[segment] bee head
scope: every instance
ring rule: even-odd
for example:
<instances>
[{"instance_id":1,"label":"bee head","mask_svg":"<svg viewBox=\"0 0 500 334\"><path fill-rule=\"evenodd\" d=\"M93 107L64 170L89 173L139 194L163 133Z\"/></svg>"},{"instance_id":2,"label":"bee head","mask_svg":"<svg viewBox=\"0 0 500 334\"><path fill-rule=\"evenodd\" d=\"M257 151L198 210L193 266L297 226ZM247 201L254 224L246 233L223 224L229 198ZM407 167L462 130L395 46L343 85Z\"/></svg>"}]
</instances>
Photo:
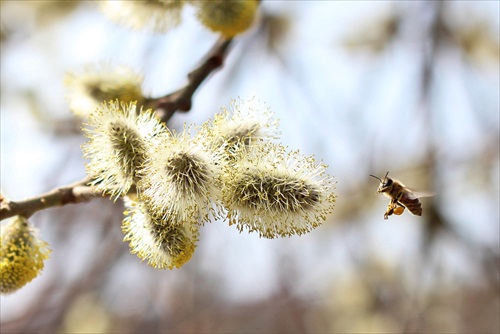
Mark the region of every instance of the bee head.
<instances>
[{"instance_id":1,"label":"bee head","mask_svg":"<svg viewBox=\"0 0 500 334\"><path fill-rule=\"evenodd\" d=\"M369 175L379 180L380 182L380 184L377 191L378 193L382 193L388 191L388 189L392 186L393 182L393 180L387 176L389 172L387 172L383 179L381 179L373 175Z\"/></svg>"}]
</instances>

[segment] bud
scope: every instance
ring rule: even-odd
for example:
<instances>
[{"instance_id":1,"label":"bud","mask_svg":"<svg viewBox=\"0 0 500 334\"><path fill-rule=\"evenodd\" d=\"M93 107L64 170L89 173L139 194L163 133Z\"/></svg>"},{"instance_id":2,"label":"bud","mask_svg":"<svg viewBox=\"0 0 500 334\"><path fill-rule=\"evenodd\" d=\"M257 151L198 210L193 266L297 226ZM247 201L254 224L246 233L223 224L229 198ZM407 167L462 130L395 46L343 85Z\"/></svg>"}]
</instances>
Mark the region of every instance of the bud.
<instances>
[{"instance_id":1,"label":"bud","mask_svg":"<svg viewBox=\"0 0 500 334\"><path fill-rule=\"evenodd\" d=\"M194 1L193 3L197 8L197 15L200 22L206 27L215 32L219 32L226 38L231 38L238 34L243 32L250 28L254 21L258 7L259 1L255 0L233 0L229 1L225 0L211 0L209 1Z\"/></svg>"},{"instance_id":2,"label":"bud","mask_svg":"<svg viewBox=\"0 0 500 334\"><path fill-rule=\"evenodd\" d=\"M229 211L230 224L236 224L240 232L246 227L250 232L257 231L261 237L270 238L304 234L319 226L333 209L335 199L333 178L325 173L327 165L317 164L313 158L300 155L298 151L286 152L282 146L275 144L269 143L264 146L259 147L259 151L244 156L237 160L231 168L227 168L223 176L223 204Z\"/></svg>"},{"instance_id":3,"label":"bud","mask_svg":"<svg viewBox=\"0 0 500 334\"><path fill-rule=\"evenodd\" d=\"M164 218L158 218L151 215L143 202L125 197L125 219L123 220L122 229L125 234L124 241L128 241L131 249L131 253L135 254L143 260L147 260L149 265L158 269L167 269L180 268L190 260L195 250L198 239L198 229L192 224L179 224L176 220L175 216L171 216Z\"/></svg>"},{"instance_id":4,"label":"bud","mask_svg":"<svg viewBox=\"0 0 500 334\"><path fill-rule=\"evenodd\" d=\"M85 66L80 72L70 72L66 74L64 82L68 92L67 95L71 111L77 115L83 117L87 116L103 102L118 99L123 102L129 102L136 101L140 106L144 100L141 88L143 77L129 68L124 66L111 67L110 65L103 64L97 65L93 64Z\"/></svg>"},{"instance_id":5,"label":"bud","mask_svg":"<svg viewBox=\"0 0 500 334\"><path fill-rule=\"evenodd\" d=\"M137 180L137 173L145 161L154 138L166 130L154 115L152 110L138 110L135 103L124 104L114 101L101 104L90 116L87 127L83 129L85 134L90 140L83 145L84 157L91 160L86 166L88 175L94 179L93 183L97 190L111 195L115 199L126 194L130 188Z\"/></svg>"},{"instance_id":6,"label":"bud","mask_svg":"<svg viewBox=\"0 0 500 334\"><path fill-rule=\"evenodd\" d=\"M25 285L38 276L44 267L44 263L51 251L50 250L47 243L38 238L38 231L35 227L30 225L26 218L18 216L5 225L1 227L0 239L1 243L0 254L0 272L1 276L0 283L0 293L12 293Z\"/></svg>"}]
</instances>

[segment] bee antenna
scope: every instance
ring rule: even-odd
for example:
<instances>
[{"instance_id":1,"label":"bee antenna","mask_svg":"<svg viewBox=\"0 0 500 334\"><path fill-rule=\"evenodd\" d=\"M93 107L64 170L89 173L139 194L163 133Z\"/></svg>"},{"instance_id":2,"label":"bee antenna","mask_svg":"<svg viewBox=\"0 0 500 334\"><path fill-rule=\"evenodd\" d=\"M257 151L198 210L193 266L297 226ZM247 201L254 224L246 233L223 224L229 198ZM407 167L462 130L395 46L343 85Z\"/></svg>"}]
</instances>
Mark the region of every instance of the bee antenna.
<instances>
[{"instance_id":1,"label":"bee antenna","mask_svg":"<svg viewBox=\"0 0 500 334\"><path fill-rule=\"evenodd\" d=\"M379 180L381 183L382 181L382 180L376 176L370 174L370 176L375 178Z\"/></svg>"},{"instance_id":2,"label":"bee antenna","mask_svg":"<svg viewBox=\"0 0 500 334\"><path fill-rule=\"evenodd\" d=\"M388 175L389 171L388 171L385 176L384 179L386 179Z\"/></svg>"}]
</instances>

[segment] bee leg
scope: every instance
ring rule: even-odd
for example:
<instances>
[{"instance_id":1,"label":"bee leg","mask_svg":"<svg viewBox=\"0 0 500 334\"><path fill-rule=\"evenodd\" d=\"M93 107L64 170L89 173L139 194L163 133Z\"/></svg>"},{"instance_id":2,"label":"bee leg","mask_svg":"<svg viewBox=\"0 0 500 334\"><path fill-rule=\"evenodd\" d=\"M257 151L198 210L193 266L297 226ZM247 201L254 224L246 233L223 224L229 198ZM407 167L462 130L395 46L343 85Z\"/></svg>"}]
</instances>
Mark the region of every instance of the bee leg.
<instances>
[{"instance_id":1,"label":"bee leg","mask_svg":"<svg viewBox=\"0 0 500 334\"><path fill-rule=\"evenodd\" d=\"M393 210L392 208L388 208L384 214L384 219L387 220L389 216L393 214Z\"/></svg>"},{"instance_id":2,"label":"bee leg","mask_svg":"<svg viewBox=\"0 0 500 334\"><path fill-rule=\"evenodd\" d=\"M393 198L395 199L391 199L390 203L388 204L387 209L384 215L384 219L386 219L393 214L400 215L402 214L405 208L401 203L399 203L397 198Z\"/></svg>"},{"instance_id":3,"label":"bee leg","mask_svg":"<svg viewBox=\"0 0 500 334\"><path fill-rule=\"evenodd\" d=\"M397 206L397 202L393 200L391 200L384 215L384 219L387 220L389 216L393 214Z\"/></svg>"}]
</instances>

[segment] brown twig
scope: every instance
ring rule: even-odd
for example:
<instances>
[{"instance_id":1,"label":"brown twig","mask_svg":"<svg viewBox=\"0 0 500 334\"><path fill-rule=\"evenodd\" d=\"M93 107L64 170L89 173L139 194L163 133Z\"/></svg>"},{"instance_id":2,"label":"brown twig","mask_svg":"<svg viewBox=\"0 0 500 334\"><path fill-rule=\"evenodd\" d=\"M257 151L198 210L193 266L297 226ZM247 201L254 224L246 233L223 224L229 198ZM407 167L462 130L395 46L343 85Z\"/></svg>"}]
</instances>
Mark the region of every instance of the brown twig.
<instances>
[{"instance_id":1,"label":"brown twig","mask_svg":"<svg viewBox=\"0 0 500 334\"><path fill-rule=\"evenodd\" d=\"M88 201L95 197L100 197L101 194L95 192L94 187L88 186L90 179L86 179L67 186L57 188L47 193L34 197L20 201L10 201L4 197L0 197L0 220L12 217L18 215L28 218L36 212L42 210L52 207L61 206L68 204L74 204Z\"/></svg>"},{"instance_id":2,"label":"brown twig","mask_svg":"<svg viewBox=\"0 0 500 334\"><path fill-rule=\"evenodd\" d=\"M230 39L219 38L215 44L205 56L201 62L201 65L188 74L188 82L186 86L174 92L160 98L154 99L150 99L147 104L156 110L157 115L163 122L167 122L173 115L177 111L190 111L192 104L192 97L201 84L207 79L210 74L223 65L224 60L232 40Z\"/></svg>"}]
</instances>

